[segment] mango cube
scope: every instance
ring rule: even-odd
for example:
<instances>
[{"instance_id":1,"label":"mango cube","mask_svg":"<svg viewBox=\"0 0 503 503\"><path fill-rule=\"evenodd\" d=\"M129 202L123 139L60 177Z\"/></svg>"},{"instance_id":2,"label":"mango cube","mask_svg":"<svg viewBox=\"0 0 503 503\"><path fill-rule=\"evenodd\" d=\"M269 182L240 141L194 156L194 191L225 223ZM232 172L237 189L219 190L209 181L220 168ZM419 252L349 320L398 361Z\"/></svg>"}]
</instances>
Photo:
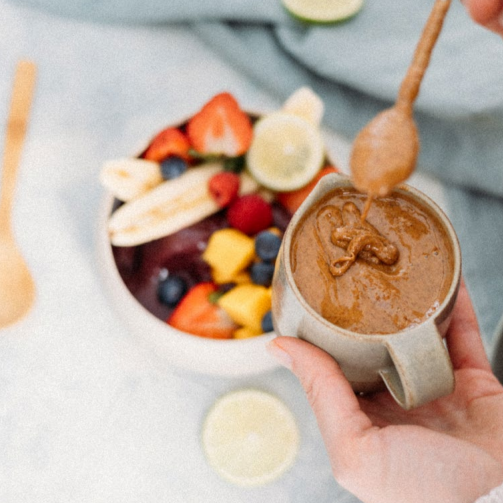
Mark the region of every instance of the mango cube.
<instances>
[{"instance_id":1,"label":"mango cube","mask_svg":"<svg viewBox=\"0 0 503 503\"><path fill-rule=\"evenodd\" d=\"M236 323L262 333L261 322L263 317L271 308L271 297L270 290L261 285L249 284L241 284L233 288L219 298L218 303L227 313L232 320Z\"/></svg>"},{"instance_id":2,"label":"mango cube","mask_svg":"<svg viewBox=\"0 0 503 503\"><path fill-rule=\"evenodd\" d=\"M252 328L245 326L241 327L240 327L234 331L233 336L236 339L243 339L255 337L262 334L264 332L261 330L256 330Z\"/></svg>"},{"instance_id":3,"label":"mango cube","mask_svg":"<svg viewBox=\"0 0 503 503\"><path fill-rule=\"evenodd\" d=\"M234 276L230 278L229 277L226 271L223 271L219 269L212 268L211 272L213 281L217 284L232 283L240 284L243 283L251 283L251 278L249 272L245 270L239 272Z\"/></svg>"},{"instance_id":4,"label":"mango cube","mask_svg":"<svg viewBox=\"0 0 503 503\"><path fill-rule=\"evenodd\" d=\"M236 229L230 228L226 228L215 231L210 237L207 247L202 256L205 261L211 266L214 281L220 284L230 282L242 271L249 266L255 257L254 240L250 237Z\"/></svg>"}]
</instances>

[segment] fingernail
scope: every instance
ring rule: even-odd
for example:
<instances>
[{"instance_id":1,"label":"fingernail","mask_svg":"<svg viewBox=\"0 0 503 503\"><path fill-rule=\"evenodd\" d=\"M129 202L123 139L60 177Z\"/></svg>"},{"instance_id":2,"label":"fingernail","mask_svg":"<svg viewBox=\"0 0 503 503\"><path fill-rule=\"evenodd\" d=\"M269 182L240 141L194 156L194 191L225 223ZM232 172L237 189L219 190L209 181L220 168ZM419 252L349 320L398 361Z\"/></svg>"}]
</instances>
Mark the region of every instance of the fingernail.
<instances>
[{"instance_id":1,"label":"fingernail","mask_svg":"<svg viewBox=\"0 0 503 503\"><path fill-rule=\"evenodd\" d=\"M290 355L273 340L271 340L266 344L266 348L271 355L283 366L291 370L292 368L292 359Z\"/></svg>"}]
</instances>

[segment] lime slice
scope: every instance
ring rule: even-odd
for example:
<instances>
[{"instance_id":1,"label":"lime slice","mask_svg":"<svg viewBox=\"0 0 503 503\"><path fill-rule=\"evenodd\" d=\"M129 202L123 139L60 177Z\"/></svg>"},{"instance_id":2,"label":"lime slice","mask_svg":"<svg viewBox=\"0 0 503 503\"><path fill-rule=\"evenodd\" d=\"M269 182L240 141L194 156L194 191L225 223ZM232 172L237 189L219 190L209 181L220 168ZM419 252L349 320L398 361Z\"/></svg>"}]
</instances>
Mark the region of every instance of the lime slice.
<instances>
[{"instance_id":1,"label":"lime slice","mask_svg":"<svg viewBox=\"0 0 503 503\"><path fill-rule=\"evenodd\" d=\"M283 402L271 394L256 389L243 389L226 394L219 398L210 410L203 425L202 438L203 447L210 466L223 478L230 482L243 487L256 487L272 482L292 466L298 451L299 441L298 429L292 414Z\"/></svg>"},{"instance_id":2,"label":"lime slice","mask_svg":"<svg viewBox=\"0 0 503 503\"><path fill-rule=\"evenodd\" d=\"M319 23L330 23L344 20L356 14L362 8L364 0L282 0L285 8L294 16L304 21Z\"/></svg>"},{"instance_id":3,"label":"lime slice","mask_svg":"<svg viewBox=\"0 0 503 503\"><path fill-rule=\"evenodd\" d=\"M314 125L320 126L324 111L324 105L321 99L313 90L308 87L301 87L290 96L285 102L282 109L285 112L293 114L303 118Z\"/></svg>"},{"instance_id":4,"label":"lime slice","mask_svg":"<svg viewBox=\"0 0 503 503\"><path fill-rule=\"evenodd\" d=\"M253 177L261 184L267 188L277 191L288 191L295 190L304 186L312 180L321 168L324 158L324 143L319 128L298 115L279 111L266 116L259 120L254 127L254 138L247 154L247 166Z\"/></svg>"}]
</instances>

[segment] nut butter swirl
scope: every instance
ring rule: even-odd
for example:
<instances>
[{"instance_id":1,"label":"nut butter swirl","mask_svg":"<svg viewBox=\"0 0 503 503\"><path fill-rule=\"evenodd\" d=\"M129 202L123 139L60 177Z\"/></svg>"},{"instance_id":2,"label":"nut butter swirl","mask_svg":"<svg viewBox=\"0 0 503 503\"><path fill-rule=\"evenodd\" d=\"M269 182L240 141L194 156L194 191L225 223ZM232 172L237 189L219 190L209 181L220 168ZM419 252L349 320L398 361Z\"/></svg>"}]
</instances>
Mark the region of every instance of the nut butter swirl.
<instances>
[{"instance_id":1,"label":"nut butter swirl","mask_svg":"<svg viewBox=\"0 0 503 503\"><path fill-rule=\"evenodd\" d=\"M381 264L392 265L397 262L399 255L397 247L393 244L374 227L362 218L360 211L353 202L346 202L341 209L333 205L326 206L319 210L316 220L317 224L317 234L327 252L329 246L326 238L330 235L330 242L337 247L344 249L347 253L342 257L330 259L329 268L331 274L335 277L342 276L353 264L359 258L372 265L377 265Z\"/></svg>"}]
</instances>

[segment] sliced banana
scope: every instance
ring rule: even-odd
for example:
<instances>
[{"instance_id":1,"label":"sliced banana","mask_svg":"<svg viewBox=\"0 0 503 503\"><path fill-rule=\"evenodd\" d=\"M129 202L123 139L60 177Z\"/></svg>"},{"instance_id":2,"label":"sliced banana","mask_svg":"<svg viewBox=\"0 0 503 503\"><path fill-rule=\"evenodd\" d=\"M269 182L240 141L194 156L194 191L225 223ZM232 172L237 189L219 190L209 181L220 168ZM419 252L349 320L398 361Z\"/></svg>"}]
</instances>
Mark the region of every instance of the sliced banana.
<instances>
[{"instance_id":1,"label":"sliced banana","mask_svg":"<svg viewBox=\"0 0 503 503\"><path fill-rule=\"evenodd\" d=\"M118 246L133 246L148 242L171 234L196 223L201 220L220 210L208 191L208 181L215 174L223 169L222 163L207 163L200 167L191 168L178 178L164 182L144 195L121 206L112 214L108 224L108 228L112 244ZM258 188L258 184L248 174L242 173L241 177L240 194L254 193Z\"/></svg>"},{"instance_id":2,"label":"sliced banana","mask_svg":"<svg viewBox=\"0 0 503 503\"><path fill-rule=\"evenodd\" d=\"M114 195L118 199L125 202L133 200L146 193L163 181L159 164L155 162L147 160L134 158L122 158L105 162L100 173L100 181L104 187Z\"/></svg>"},{"instance_id":3,"label":"sliced banana","mask_svg":"<svg viewBox=\"0 0 503 503\"><path fill-rule=\"evenodd\" d=\"M283 104L282 111L296 115L303 118L315 126L320 126L324 112L324 104L320 97L309 87L301 87L291 95Z\"/></svg>"}]
</instances>

